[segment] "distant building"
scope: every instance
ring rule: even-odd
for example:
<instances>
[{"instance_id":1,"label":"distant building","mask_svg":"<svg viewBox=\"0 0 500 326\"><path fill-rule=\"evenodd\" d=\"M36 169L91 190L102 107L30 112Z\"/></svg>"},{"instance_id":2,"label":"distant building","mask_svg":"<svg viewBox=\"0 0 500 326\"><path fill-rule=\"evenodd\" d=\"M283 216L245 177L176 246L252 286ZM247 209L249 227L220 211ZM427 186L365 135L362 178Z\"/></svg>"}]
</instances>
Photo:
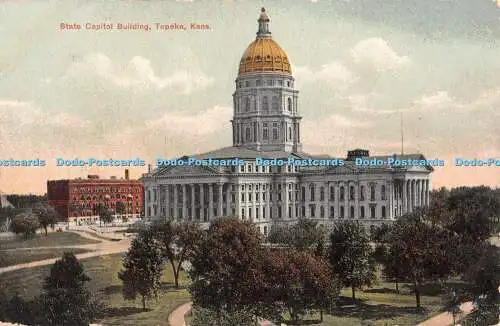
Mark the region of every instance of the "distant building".
<instances>
[{"instance_id":1,"label":"distant building","mask_svg":"<svg viewBox=\"0 0 500 326\"><path fill-rule=\"evenodd\" d=\"M0 208L9 207L13 208L14 207L7 199L7 195L4 193L0 191Z\"/></svg>"},{"instance_id":2,"label":"distant building","mask_svg":"<svg viewBox=\"0 0 500 326\"><path fill-rule=\"evenodd\" d=\"M47 193L49 202L58 212L63 220L82 222L87 222L98 221L99 208L106 208L112 211L116 216L121 215L131 217L139 217L143 215L144 199L144 191L142 183L137 180L129 180L129 171L125 169L125 178L117 179L115 176L110 179L101 179L96 175L88 175L88 179L56 180L47 181ZM124 212L117 212L117 203L123 202Z\"/></svg>"}]
</instances>

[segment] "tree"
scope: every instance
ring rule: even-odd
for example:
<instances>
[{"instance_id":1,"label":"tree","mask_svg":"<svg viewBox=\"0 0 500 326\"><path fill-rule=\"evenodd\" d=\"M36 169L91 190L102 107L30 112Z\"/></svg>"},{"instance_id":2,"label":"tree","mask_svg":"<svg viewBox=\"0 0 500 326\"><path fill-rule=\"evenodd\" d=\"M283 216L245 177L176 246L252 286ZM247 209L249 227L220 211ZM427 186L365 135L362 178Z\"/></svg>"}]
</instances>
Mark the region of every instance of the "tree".
<instances>
[{"instance_id":1,"label":"tree","mask_svg":"<svg viewBox=\"0 0 500 326\"><path fill-rule=\"evenodd\" d=\"M132 242L131 246L123 262L124 270L119 271L118 276L123 282L123 297L127 300L135 300L138 294L141 296L143 310L146 310L146 300L157 296L161 283L163 268L163 263L161 246L155 238L152 231L147 229L141 231L138 235Z\"/></svg>"},{"instance_id":2,"label":"tree","mask_svg":"<svg viewBox=\"0 0 500 326\"><path fill-rule=\"evenodd\" d=\"M254 326L255 324L254 316L247 310L242 310L227 312L229 311L215 311L203 308L193 307L194 312L194 316L190 323L190 326L232 326L236 325L241 326Z\"/></svg>"},{"instance_id":3,"label":"tree","mask_svg":"<svg viewBox=\"0 0 500 326\"><path fill-rule=\"evenodd\" d=\"M97 310L97 303L93 301L90 293L86 288L86 283L91 280L84 272L84 268L76 258L73 253L65 252L61 259L56 261L54 265L51 267L50 274L45 280L43 287L45 293L38 297L37 301L42 308L46 324L53 325L87 325L94 320Z\"/></svg>"},{"instance_id":4,"label":"tree","mask_svg":"<svg viewBox=\"0 0 500 326\"><path fill-rule=\"evenodd\" d=\"M152 230L155 237L161 246L162 254L163 258L170 263L174 275L175 287L179 288L179 277L182 263L192 258L198 247L200 239L202 235L202 232L197 223L187 223L174 225L170 220L166 222L159 222L153 225Z\"/></svg>"},{"instance_id":5,"label":"tree","mask_svg":"<svg viewBox=\"0 0 500 326\"><path fill-rule=\"evenodd\" d=\"M11 231L17 234L24 234L26 239L36 234L36 231L40 226L37 216L30 210L25 210L24 212L20 213L13 218L11 224Z\"/></svg>"},{"instance_id":6,"label":"tree","mask_svg":"<svg viewBox=\"0 0 500 326\"><path fill-rule=\"evenodd\" d=\"M447 229L432 224L425 217L428 211L424 210L417 210L412 213L405 216L394 223L390 237L388 248L390 256L392 257L390 268L395 268L392 272L396 274L401 278L413 284L413 288L415 295L417 308L421 308L420 297L420 287L425 281L438 280L451 275L453 268L453 260L456 259L451 253L453 252L452 248L457 245L457 237Z\"/></svg>"},{"instance_id":7,"label":"tree","mask_svg":"<svg viewBox=\"0 0 500 326\"><path fill-rule=\"evenodd\" d=\"M123 202L117 202L116 205L116 213L119 214L125 214L126 212L126 204Z\"/></svg>"},{"instance_id":8,"label":"tree","mask_svg":"<svg viewBox=\"0 0 500 326\"><path fill-rule=\"evenodd\" d=\"M32 210L38 218L39 223L41 227L45 230L45 235L47 235L47 230L48 226L54 227L54 226L57 221L57 217L58 215L56 211L53 206L52 206L47 203L43 203L39 202L40 203L36 203L33 207Z\"/></svg>"},{"instance_id":9,"label":"tree","mask_svg":"<svg viewBox=\"0 0 500 326\"><path fill-rule=\"evenodd\" d=\"M451 230L467 238L472 242L486 241L493 231L494 226L492 222L494 217L500 215L500 199L489 187L481 186L479 187L460 187L451 190L447 202L450 217L445 221L444 225Z\"/></svg>"},{"instance_id":10,"label":"tree","mask_svg":"<svg viewBox=\"0 0 500 326\"><path fill-rule=\"evenodd\" d=\"M318 226L317 222L306 219L299 219L297 223L290 226L274 228L271 231L268 237L268 242L290 246L300 250L308 250L317 247L319 243L325 241L325 230Z\"/></svg>"},{"instance_id":11,"label":"tree","mask_svg":"<svg viewBox=\"0 0 500 326\"><path fill-rule=\"evenodd\" d=\"M104 222L105 224L110 223L113 221L113 216L110 210L103 208L102 208L99 213L99 217L100 221Z\"/></svg>"},{"instance_id":12,"label":"tree","mask_svg":"<svg viewBox=\"0 0 500 326\"><path fill-rule=\"evenodd\" d=\"M277 250L269 253L263 267L266 278L264 298L267 300L266 304L281 308L281 313L288 312L294 322L299 321L302 316L311 311L318 310L322 313L323 310L329 309L337 298L340 290L340 284L332 274L328 265L323 259L315 257L312 253L295 249L289 250Z\"/></svg>"},{"instance_id":13,"label":"tree","mask_svg":"<svg viewBox=\"0 0 500 326\"><path fill-rule=\"evenodd\" d=\"M263 306L258 304L263 294L262 285L266 278L262 271L262 263L265 257L265 250L262 246L261 234L251 222L234 219L223 218L214 220L200 242L199 247L192 259L192 269L188 272L193 282L189 288L195 306L218 312L224 311L233 312L248 309L257 315Z\"/></svg>"},{"instance_id":14,"label":"tree","mask_svg":"<svg viewBox=\"0 0 500 326\"><path fill-rule=\"evenodd\" d=\"M330 264L334 273L340 276L340 280L344 286L351 287L353 301L355 298L355 289L365 285L370 286L375 279L375 263L372 253L372 249L369 242L369 238L362 224L346 222L336 224L330 237L331 245L329 251L329 258Z\"/></svg>"}]
</instances>

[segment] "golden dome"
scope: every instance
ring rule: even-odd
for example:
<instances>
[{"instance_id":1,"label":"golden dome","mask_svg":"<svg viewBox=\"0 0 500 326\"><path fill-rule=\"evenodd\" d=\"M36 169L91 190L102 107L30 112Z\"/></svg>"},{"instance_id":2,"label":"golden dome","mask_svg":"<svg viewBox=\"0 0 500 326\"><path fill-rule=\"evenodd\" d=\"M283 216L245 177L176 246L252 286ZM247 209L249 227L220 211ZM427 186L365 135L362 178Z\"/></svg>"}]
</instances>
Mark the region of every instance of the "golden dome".
<instances>
[{"instance_id":1,"label":"golden dome","mask_svg":"<svg viewBox=\"0 0 500 326\"><path fill-rule=\"evenodd\" d=\"M240 62L238 75L240 76L248 73L261 72L265 72L291 74L291 69L288 57L284 50L271 38L271 34L268 29L269 19L263 7L258 21L259 23L259 29L256 40L249 45L243 55Z\"/></svg>"}]
</instances>

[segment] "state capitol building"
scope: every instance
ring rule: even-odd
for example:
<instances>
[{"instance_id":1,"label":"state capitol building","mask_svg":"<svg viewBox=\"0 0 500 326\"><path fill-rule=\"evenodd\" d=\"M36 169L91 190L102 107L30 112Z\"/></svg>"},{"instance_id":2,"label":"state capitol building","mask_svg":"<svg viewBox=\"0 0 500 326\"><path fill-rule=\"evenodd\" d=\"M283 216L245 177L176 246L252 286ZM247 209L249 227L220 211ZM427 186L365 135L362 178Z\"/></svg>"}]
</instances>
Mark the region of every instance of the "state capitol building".
<instances>
[{"instance_id":1,"label":"state capitol building","mask_svg":"<svg viewBox=\"0 0 500 326\"><path fill-rule=\"evenodd\" d=\"M327 155L313 155L303 151L302 144L298 102L299 92L295 88L295 81L288 56L272 37L269 28L270 19L263 7L258 22L257 38L248 46L241 59L233 96L232 145L202 154L188 155L197 159L240 159L246 162L241 166L202 166L190 165L158 167L143 175L141 180L144 184L146 217L162 217L179 221L198 221L206 226L213 218L231 216L252 221L265 236L272 226L293 222L300 218L314 219L319 225L330 226L335 222L356 220L369 225L376 225L393 220L417 207L429 204L431 166L356 166L355 158L400 159L425 159L422 154L375 156L370 156L368 151L360 149L348 151L343 165L331 166L300 166L294 165L272 166L260 166L255 164L257 158L286 160L293 157L298 160L319 159L335 160Z\"/></svg>"}]
</instances>

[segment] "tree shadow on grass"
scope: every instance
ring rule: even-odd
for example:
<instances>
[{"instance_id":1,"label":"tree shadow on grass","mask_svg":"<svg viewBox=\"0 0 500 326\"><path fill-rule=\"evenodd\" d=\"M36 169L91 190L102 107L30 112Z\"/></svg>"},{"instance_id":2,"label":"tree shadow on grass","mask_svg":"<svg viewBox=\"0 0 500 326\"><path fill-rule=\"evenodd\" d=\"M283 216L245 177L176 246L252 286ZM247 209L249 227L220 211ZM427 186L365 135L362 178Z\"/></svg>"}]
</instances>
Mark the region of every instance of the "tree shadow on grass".
<instances>
[{"instance_id":1,"label":"tree shadow on grass","mask_svg":"<svg viewBox=\"0 0 500 326\"><path fill-rule=\"evenodd\" d=\"M467 284L463 282L457 281L448 281L444 283L444 286L440 283L437 282L424 284L419 287L421 295L426 296L438 296L443 294L446 292L446 288L452 288L457 290L466 288ZM405 284L401 286L407 291L413 294L413 286L409 284Z\"/></svg>"},{"instance_id":2,"label":"tree shadow on grass","mask_svg":"<svg viewBox=\"0 0 500 326\"><path fill-rule=\"evenodd\" d=\"M101 292L104 295L110 295L118 293L122 293L122 290L123 286L121 285L110 285L112 286L108 286L102 289Z\"/></svg>"},{"instance_id":3,"label":"tree shadow on grass","mask_svg":"<svg viewBox=\"0 0 500 326\"><path fill-rule=\"evenodd\" d=\"M170 282L162 282L161 286L160 287L161 290L172 291L179 291L187 289L187 286L183 285L179 285L179 286L180 287L176 288L174 283Z\"/></svg>"},{"instance_id":4,"label":"tree shadow on grass","mask_svg":"<svg viewBox=\"0 0 500 326\"><path fill-rule=\"evenodd\" d=\"M362 291L365 293L372 293L389 294L387 293L393 294L397 294L401 292L402 291L396 291L396 289L388 288L376 288L372 289L366 289Z\"/></svg>"},{"instance_id":5,"label":"tree shadow on grass","mask_svg":"<svg viewBox=\"0 0 500 326\"><path fill-rule=\"evenodd\" d=\"M344 303L330 310L330 314L341 317L346 317L357 318L366 320L371 319L369 320L389 319L410 314L415 315L425 315L427 311L425 308L418 309L414 307L398 307L382 304L373 305L367 304L360 300L346 300L349 298L341 297L340 302ZM347 303L350 301L350 304Z\"/></svg>"},{"instance_id":6,"label":"tree shadow on grass","mask_svg":"<svg viewBox=\"0 0 500 326\"><path fill-rule=\"evenodd\" d=\"M123 317L139 313L148 312L152 310L150 309L143 310L142 308L134 307L104 307L98 316L98 320L99 319L114 317Z\"/></svg>"}]
</instances>

